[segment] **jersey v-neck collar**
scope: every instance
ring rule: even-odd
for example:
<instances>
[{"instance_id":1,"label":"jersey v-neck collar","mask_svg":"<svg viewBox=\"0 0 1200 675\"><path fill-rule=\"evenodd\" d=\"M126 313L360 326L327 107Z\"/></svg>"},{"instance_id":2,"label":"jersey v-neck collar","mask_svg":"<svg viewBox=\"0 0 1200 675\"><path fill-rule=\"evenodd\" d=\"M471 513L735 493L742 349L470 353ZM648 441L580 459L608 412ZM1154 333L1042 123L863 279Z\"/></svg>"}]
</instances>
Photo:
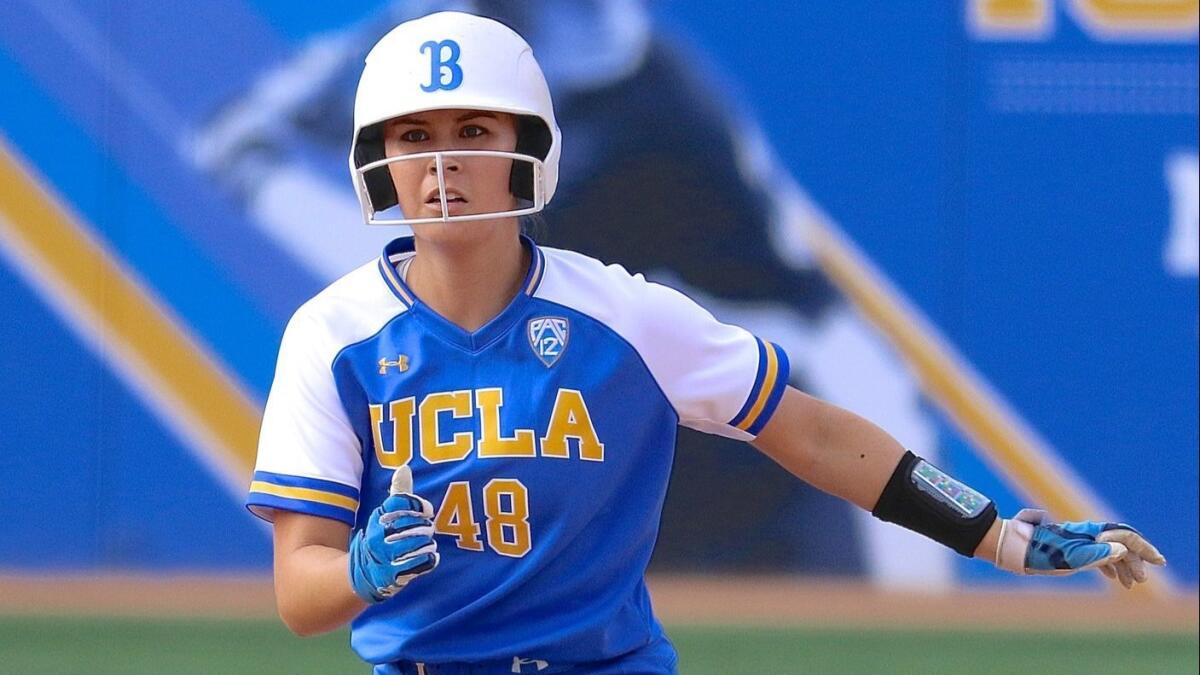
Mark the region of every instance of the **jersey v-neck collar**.
<instances>
[{"instance_id":1,"label":"jersey v-neck collar","mask_svg":"<svg viewBox=\"0 0 1200 675\"><path fill-rule=\"evenodd\" d=\"M520 317L525 306L537 290L545 269L544 255L538 246L527 236L521 235L521 242L530 253L531 262L522 283L522 289L501 312L474 332L468 332L440 315L423 303L409 287L396 269L396 263L416 251L413 236L398 238L386 245L378 261L378 269L385 283L398 300L433 333L442 339L470 352L479 351L512 328L513 323Z\"/></svg>"}]
</instances>

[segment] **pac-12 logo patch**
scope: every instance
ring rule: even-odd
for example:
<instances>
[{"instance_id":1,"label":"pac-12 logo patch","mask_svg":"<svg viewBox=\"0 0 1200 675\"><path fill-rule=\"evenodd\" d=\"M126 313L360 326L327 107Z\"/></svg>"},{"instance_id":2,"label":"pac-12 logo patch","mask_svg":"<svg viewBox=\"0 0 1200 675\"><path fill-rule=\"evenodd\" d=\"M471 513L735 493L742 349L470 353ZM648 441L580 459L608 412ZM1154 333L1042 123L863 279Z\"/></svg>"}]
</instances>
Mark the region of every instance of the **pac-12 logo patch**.
<instances>
[{"instance_id":1,"label":"pac-12 logo patch","mask_svg":"<svg viewBox=\"0 0 1200 675\"><path fill-rule=\"evenodd\" d=\"M567 345L569 333L569 323L566 318L556 317L538 317L529 320L527 327L527 334L531 347L540 360L548 367L553 366L562 354Z\"/></svg>"}]
</instances>

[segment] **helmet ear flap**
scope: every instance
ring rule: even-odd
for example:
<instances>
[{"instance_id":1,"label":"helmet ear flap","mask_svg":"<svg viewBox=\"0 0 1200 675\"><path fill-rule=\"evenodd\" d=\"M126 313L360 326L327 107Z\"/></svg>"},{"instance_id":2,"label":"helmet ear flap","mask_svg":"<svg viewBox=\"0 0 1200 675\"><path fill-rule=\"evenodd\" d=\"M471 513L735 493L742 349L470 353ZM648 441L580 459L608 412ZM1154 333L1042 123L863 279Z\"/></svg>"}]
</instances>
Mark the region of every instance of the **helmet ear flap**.
<instances>
[{"instance_id":1,"label":"helmet ear flap","mask_svg":"<svg viewBox=\"0 0 1200 675\"><path fill-rule=\"evenodd\" d=\"M515 152L536 157L544 161L548 155L553 141L553 136L543 120L538 117L525 115L517 117L517 141ZM510 176L510 190L514 196L530 201L534 201L534 177L533 166L527 162L515 161Z\"/></svg>"},{"instance_id":2,"label":"helmet ear flap","mask_svg":"<svg viewBox=\"0 0 1200 675\"><path fill-rule=\"evenodd\" d=\"M363 176L364 183L371 201L374 211L382 211L398 204L398 200L388 167L386 165L366 171ZM382 159L386 156L383 139L384 123L379 123L362 128L355 145L354 158L356 167L360 168L365 165Z\"/></svg>"}]
</instances>

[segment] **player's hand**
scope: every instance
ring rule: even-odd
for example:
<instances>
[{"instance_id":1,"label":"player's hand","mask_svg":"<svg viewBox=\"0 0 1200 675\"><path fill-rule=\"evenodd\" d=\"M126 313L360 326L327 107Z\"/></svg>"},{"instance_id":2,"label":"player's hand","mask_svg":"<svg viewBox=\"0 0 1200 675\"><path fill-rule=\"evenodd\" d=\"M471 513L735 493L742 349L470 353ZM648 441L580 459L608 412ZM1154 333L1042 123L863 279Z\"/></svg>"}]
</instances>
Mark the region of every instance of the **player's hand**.
<instances>
[{"instance_id":1,"label":"player's hand","mask_svg":"<svg viewBox=\"0 0 1200 675\"><path fill-rule=\"evenodd\" d=\"M1089 521L1052 523L1043 510L1025 509L1004 524L997 550L997 566L1019 574L1062 575L1089 569L1098 569L1108 577L1117 579L1126 589L1147 580L1146 564L1164 566L1166 561L1159 551L1136 530L1127 524Z\"/></svg>"},{"instance_id":2,"label":"player's hand","mask_svg":"<svg viewBox=\"0 0 1200 675\"><path fill-rule=\"evenodd\" d=\"M430 502L414 494L411 469L405 466L396 470L390 488L390 494L381 505L372 512L365 527L353 537L349 549L351 583L355 593L367 602L377 603L393 596L414 578L435 568L439 562L432 521L434 511Z\"/></svg>"}]
</instances>

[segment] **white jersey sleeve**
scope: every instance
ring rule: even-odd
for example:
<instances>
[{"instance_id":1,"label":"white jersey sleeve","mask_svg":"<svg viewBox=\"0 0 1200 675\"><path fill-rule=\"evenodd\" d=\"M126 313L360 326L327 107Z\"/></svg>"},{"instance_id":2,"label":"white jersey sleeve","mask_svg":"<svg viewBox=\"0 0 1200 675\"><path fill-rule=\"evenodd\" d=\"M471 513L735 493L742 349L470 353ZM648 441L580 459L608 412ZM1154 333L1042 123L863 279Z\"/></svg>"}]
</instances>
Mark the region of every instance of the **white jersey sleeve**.
<instances>
[{"instance_id":1,"label":"white jersey sleeve","mask_svg":"<svg viewBox=\"0 0 1200 675\"><path fill-rule=\"evenodd\" d=\"M337 519L353 526L358 507L360 481L363 468L359 442L339 398L331 367L336 351L331 353L317 320L300 311L289 323L281 343L275 376L264 412L256 467L247 505L254 514L272 521L275 508Z\"/></svg>"},{"instance_id":2,"label":"white jersey sleeve","mask_svg":"<svg viewBox=\"0 0 1200 675\"><path fill-rule=\"evenodd\" d=\"M786 386L790 364L783 349L739 327L720 322L686 295L666 286L645 280L641 274L631 275L620 265L605 265L584 255L543 247L547 257L547 271L537 295L583 311L612 328L637 351L678 416L681 426L741 440L750 440L757 436L774 412Z\"/></svg>"},{"instance_id":3,"label":"white jersey sleeve","mask_svg":"<svg viewBox=\"0 0 1200 675\"><path fill-rule=\"evenodd\" d=\"M265 408L258 449L257 463L246 506L256 515L271 521L275 511L281 509L335 519L353 526L356 520L363 472L363 441L356 433L341 399L333 368L334 360L343 348L374 333L403 308L383 285L373 262L347 275L300 308L289 322L282 339L274 379Z\"/></svg>"}]
</instances>

